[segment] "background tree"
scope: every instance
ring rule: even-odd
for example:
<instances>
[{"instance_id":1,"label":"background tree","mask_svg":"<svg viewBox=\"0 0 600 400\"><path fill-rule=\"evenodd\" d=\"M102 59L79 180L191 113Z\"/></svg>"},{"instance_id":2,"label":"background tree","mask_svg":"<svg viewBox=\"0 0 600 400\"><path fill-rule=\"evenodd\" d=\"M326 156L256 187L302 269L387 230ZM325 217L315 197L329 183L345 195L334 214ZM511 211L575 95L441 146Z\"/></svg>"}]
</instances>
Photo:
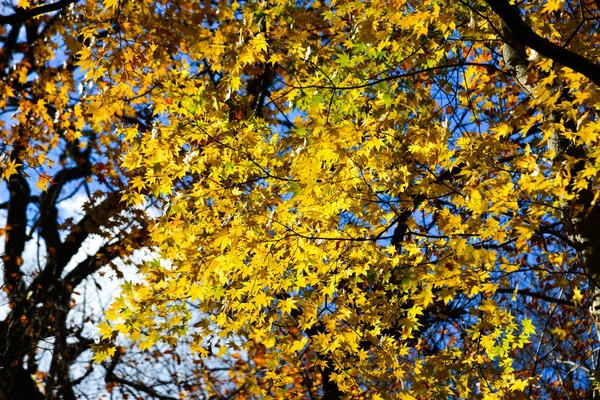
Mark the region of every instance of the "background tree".
<instances>
[{"instance_id":1,"label":"background tree","mask_svg":"<svg viewBox=\"0 0 600 400\"><path fill-rule=\"evenodd\" d=\"M175 351L166 347L151 351L123 342L110 362L92 366L90 346L97 336L94 326L126 268L130 270L134 251L148 246L148 208L153 207L151 198L141 207L129 207L120 201L130 175L119 167L119 159L128 149L115 132L116 124L131 125L150 130L152 113L136 105L127 93L121 93L119 115L109 121L94 113L94 97L102 88L101 84L88 85L80 68L77 52L116 29L116 22L109 20L101 30L89 30L86 14L93 4L62 0L54 3L33 2L3 3L0 33L0 106L2 111L0 155L6 187L0 193L3 244L0 310L0 399L99 398L111 391L113 397L138 396L163 399L179 398L179 392L199 392L198 384L209 375L206 368L181 347Z\"/></svg>"}]
</instances>

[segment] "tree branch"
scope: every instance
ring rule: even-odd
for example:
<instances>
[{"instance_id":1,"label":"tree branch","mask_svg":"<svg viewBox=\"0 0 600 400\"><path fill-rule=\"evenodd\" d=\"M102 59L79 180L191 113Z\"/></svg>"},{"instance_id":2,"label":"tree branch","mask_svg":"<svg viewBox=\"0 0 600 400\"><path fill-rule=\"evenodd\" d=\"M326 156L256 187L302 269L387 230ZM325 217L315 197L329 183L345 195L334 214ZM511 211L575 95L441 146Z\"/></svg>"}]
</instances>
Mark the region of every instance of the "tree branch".
<instances>
[{"instance_id":1,"label":"tree branch","mask_svg":"<svg viewBox=\"0 0 600 400\"><path fill-rule=\"evenodd\" d=\"M106 369L105 382L109 383L112 382L116 383L120 385L127 386L132 388L147 395L160 400L176 400L180 397L172 397L162 394L158 392L152 388L139 381L137 382L131 381L124 378L116 375L114 371L117 365L121 359L121 353L117 351L113 357L110 363Z\"/></svg>"},{"instance_id":2,"label":"tree branch","mask_svg":"<svg viewBox=\"0 0 600 400\"><path fill-rule=\"evenodd\" d=\"M26 233L27 217L27 208L30 198L30 188L27 180L23 177L20 172L14 174L9 178L8 185L10 196L6 226L5 245L5 253L3 257L4 271L4 279L9 296L14 299L24 288L24 284L20 268L23 262L22 257L27 237Z\"/></svg>"},{"instance_id":3,"label":"tree branch","mask_svg":"<svg viewBox=\"0 0 600 400\"><path fill-rule=\"evenodd\" d=\"M94 254L89 256L84 260L82 261L65 276L65 283L74 288L78 286L85 278L94 273L108 262L110 262L118 258L122 255L122 249L127 247L122 241L118 241L115 243L108 243L104 245ZM133 247L140 248L144 246L148 238L148 233L144 227L141 229L131 233L133 243Z\"/></svg>"},{"instance_id":4,"label":"tree branch","mask_svg":"<svg viewBox=\"0 0 600 400\"><path fill-rule=\"evenodd\" d=\"M516 293L523 296L527 296L539 299L557 304L565 305L573 307L576 307L575 303L568 300L560 299L549 296L542 293L534 292L524 289L517 289ZM515 293L515 289L511 288L506 288L504 289L500 288L496 290L496 293L511 294Z\"/></svg>"},{"instance_id":5,"label":"tree branch","mask_svg":"<svg viewBox=\"0 0 600 400\"><path fill-rule=\"evenodd\" d=\"M22 8L18 8L14 14L8 15L0 15L0 24L3 25L7 24L12 25L23 23L25 21L34 17L47 13L59 10L73 3L77 3L77 0L61 0L56 2L33 8L26 10Z\"/></svg>"},{"instance_id":6,"label":"tree branch","mask_svg":"<svg viewBox=\"0 0 600 400\"><path fill-rule=\"evenodd\" d=\"M518 11L505 0L485 0L492 10L504 23L510 30L514 36L518 38L519 42L543 55L585 76L592 81L595 85L600 86L600 66L580 55L553 43L534 32L525 22Z\"/></svg>"},{"instance_id":7,"label":"tree branch","mask_svg":"<svg viewBox=\"0 0 600 400\"><path fill-rule=\"evenodd\" d=\"M40 197L39 203L40 207L40 233L45 242L47 249L52 253L58 251L61 245L60 236L58 230L58 212L56 208L56 204L60 193L65 185L70 182L87 176L92 170L88 167L86 168L78 167L70 168L66 168L57 173L54 179L55 183L45 192Z\"/></svg>"}]
</instances>

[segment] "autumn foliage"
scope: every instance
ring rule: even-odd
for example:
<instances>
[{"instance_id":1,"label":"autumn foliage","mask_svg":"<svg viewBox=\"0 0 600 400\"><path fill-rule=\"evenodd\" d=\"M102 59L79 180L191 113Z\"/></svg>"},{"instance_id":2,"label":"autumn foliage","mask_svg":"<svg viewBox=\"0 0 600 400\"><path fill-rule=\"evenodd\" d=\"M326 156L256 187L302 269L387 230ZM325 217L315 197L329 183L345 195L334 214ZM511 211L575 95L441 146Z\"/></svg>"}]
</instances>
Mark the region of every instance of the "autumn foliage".
<instances>
[{"instance_id":1,"label":"autumn foliage","mask_svg":"<svg viewBox=\"0 0 600 400\"><path fill-rule=\"evenodd\" d=\"M134 208L154 201L163 212L148 226L149 238L158 251L156 260L139 265L140 283L126 283L99 328L102 341L95 346L95 361L105 362L118 354L115 343L126 337L145 349L187 341L204 365L221 365L227 373L194 389L211 398L401 398L577 398L593 396L599 376L597 324L600 306L600 240L598 114L600 4L596 1L324 1L270 2L108 0L74 6L81 14L80 41L64 41L91 90L80 112L92 129L115 128L105 145L117 142L128 150L110 160L122 171L121 205ZM10 158L3 172L8 179L19 167ZM31 157L45 154L33 148Z\"/></svg>"}]
</instances>

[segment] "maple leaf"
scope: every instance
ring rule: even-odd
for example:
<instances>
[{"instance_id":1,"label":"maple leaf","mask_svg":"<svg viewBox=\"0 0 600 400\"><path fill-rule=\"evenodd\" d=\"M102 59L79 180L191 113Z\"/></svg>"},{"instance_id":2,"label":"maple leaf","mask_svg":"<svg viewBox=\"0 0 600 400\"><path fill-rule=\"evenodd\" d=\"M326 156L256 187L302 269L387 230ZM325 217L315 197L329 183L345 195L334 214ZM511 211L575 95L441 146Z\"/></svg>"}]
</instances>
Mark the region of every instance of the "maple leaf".
<instances>
[{"instance_id":1,"label":"maple leaf","mask_svg":"<svg viewBox=\"0 0 600 400\"><path fill-rule=\"evenodd\" d=\"M17 168L21 166L23 164L17 163L15 159L9 159L6 164L6 165L2 174L2 179L6 180L10 178L10 176L17 173Z\"/></svg>"},{"instance_id":2,"label":"maple leaf","mask_svg":"<svg viewBox=\"0 0 600 400\"><path fill-rule=\"evenodd\" d=\"M42 174L38 176L38 180L36 183L37 188L42 191L46 191L49 186L55 182L52 181L52 177L45 172L42 173Z\"/></svg>"},{"instance_id":3,"label":"maple leaf","mask_svg":"<svg viewBox=\"0 0 600 400\"><path fill-rule=\"evenodd\" d=\"M557 11L561 11L564 7L565 1L563 0L547 0L542 9L544 13L549 13Z\"/></svg>"},{"instance_id":4,"label":"maple leaf","mask_svg":"<svg viewBox=\"0 0 600 400\"><path fill-rule=\"evenodd\" d=\"M115 9L119 6L120 0L103 0L103 5L105 9L109 10L115 8Z\"/></svg>"}]
</instances>

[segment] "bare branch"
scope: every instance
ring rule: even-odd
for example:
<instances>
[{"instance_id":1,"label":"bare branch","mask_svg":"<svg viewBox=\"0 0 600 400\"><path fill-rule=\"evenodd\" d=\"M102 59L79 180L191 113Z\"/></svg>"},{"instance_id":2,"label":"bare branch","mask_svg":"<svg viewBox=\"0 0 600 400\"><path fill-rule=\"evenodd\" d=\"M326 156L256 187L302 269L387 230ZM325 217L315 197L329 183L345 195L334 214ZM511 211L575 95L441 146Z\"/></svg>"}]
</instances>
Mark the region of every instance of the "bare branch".
<instances>
[{"instance_id":1,"label":"bare branch","mask_svg":"<svg viewBox=\"0 0 600 400\"><path fill-rule=\"evenodd\" d=\"M558 304L574 307L576 306L574 303L568 300L556 298L540 293L524 289L520 289L516 290L513 288L501 288L496 290L496 293L508 294L512 294L516 292L518 294L523 296L527 296Z\"/></svg>"},{"instance_id":2,"label":"bare branch","mask_svg":"<svg viewBox=\"0 0 600 400\"><path fill-rule=\"evenodd\" d=\"M40 15L59 10L66 7L71 4L77 2L77 0L61 0L56 2L33 8L26 10L22 8L18 8L14 14L8 15L0 15L0 24L3 25L7 24L12 25L19 24L27 20Z\"/></svg>"}]
</instances>

